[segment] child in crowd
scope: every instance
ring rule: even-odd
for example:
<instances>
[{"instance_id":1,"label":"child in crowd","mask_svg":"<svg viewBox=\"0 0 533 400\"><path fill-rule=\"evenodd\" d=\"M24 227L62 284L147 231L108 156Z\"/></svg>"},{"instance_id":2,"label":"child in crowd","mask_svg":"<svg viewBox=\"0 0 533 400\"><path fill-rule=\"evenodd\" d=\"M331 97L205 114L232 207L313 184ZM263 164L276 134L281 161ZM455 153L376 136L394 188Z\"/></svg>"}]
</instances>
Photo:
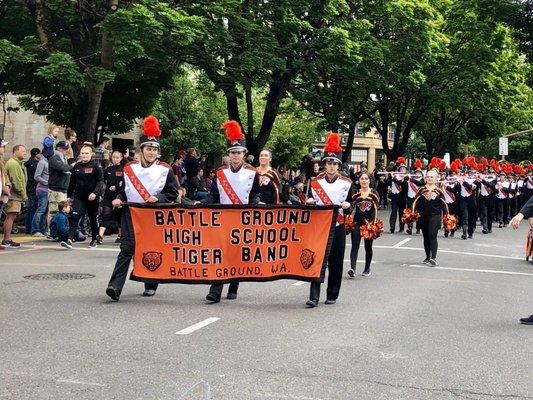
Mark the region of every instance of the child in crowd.
<instances>
[{"instance_id":1,"label":"child in crowd","mask_svg":"<svg viewBox=\"0 0 533 400\"><path fill-rule=\"evenodd\" d=\"M58 212L54 216L51 221L50 226L50 230L51 236L59 241L61 246L68 249L72 249L72 241L68 238L69 234L69 220L70 206L68 201L62 201L58 203Z\"/></svg>"}]
</instances>

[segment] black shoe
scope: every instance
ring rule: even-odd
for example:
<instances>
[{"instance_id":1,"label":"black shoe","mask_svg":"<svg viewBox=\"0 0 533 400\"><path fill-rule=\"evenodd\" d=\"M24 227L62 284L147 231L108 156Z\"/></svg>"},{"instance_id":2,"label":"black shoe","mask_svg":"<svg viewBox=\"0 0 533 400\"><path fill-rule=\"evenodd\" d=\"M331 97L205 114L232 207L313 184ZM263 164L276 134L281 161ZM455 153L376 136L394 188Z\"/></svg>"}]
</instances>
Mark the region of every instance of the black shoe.
<instances>
[{"instance_id":1,"label":"black shoe","mask_svg":"<svg viewBox=\"0 0 533 400\"><path fill-rule=\"evenodd\" d=\"M72 249L73 248L72 243L73 242L69 239L65 240L67 241L63 241L59 244L63 247L68 249Z\"/></svg>"},{"instance_id":2,"label":"black shoe","mask_svg":"<svg viewBox=\"0 0 533 400\"><path fill-rule=\"evenodd\" d=\"M488 232L490 235L492 233L492 229L489 229Z\"/></svg>"},{"instance_id":3,"label":"black shoe","mask_svg":"<svg viewBox=\"0 0 533 400\"><path fill-rule=\"evenodd\" d=\"M98 245L101 245L103 243L103 239L102 236L98 235L97 234L96 240Z\"/></svg>"},{"instance_id":4,"label":"black shoe","mask_svg":"<svg viewBox=\"0 0 533 400\"><path fill-rule=\"evenodd\" d=\"M500 222L498 227L501 228L503 227L503 224Z\"/></svg>"},{"instance_id":5,"label":"black shoe","mask_svg":"<svg viewBox=\"0 0 533 400\"><path fill-rule=\"evenodd\" d=\"M412 229L410 228L409 227L406 231L406 232L408 235L412 235Z\"/></svg>"},{"instance_id":6,"label":"black shoe","mask_svg":"<svg viewBox=\"0 0 533 400\"><path fill-rule=\"evenodd\" d=\"M450 237L454 237L454 235L455 231L451 231L450 236Z\"/></svg>"},{"instance_id":7,"label":"black shoe","mask_svg":"<svg viewBox=\"0 0 533 400\"><path fill-rule=\"evenodd\" d=\"M151 297L155 295L156 291L157 290L151 289L145 289L142 295L142 296L147 297Z\"/></svg>"},{"instance_id":8,"label":"black shoe","mask_svg":"<svg viewBox=\"0 0 533 400\"><path fill-rule=\"evenodd\" d=\"M228 293L226 298L229 300L232 300L237 299L237 293L229 292Z\"/></svg>"},{"instance_id":9,"label":"black shoe","mask_svg":"<svg viewBox=\"0 0 533 400\"><path fill-rule=\"evenodd\" d=\"M394 229L390 229L390 233L393 234L394 234L395 230Z\"/></svg>"},{"instance_id":10,"label":"black shoe","mask_svg":"<svg viewBox=\"0 0 533 400\"><path fill-rule=\"evenodd\" d=\"M462 234L461 238L462 240L466 240L467 238L466 234Z\"/></svg>"},{"instance_id":11,"label":"black shoe","mask_svg":"<svg viewBox=\"0 0 533 400\"><path fill-rule=\"evenodd\" d=\"M529 325L533 325L533 315L528 316L530 317L520 318L520 320L519 320L521 324Z\"/></svg>"},{"instance_id":12,"label":"black shoe","mask_svg":"<svg viewBox=\"0 0 533 400\"><path fill-rule=\"evenodd\" d=\"M212 303L218 303L220 302L220 298L215 297L213 294L210 293L206 296L206 300Z\"/></svg>"},{"instance_id":13,"label":"black shoe","mask_svg":"<svg viewBox=\"0 0 533 400\"><path fill-rule=\"evenodd\" d=\"M482 231L483 234L488 234L489 233L488 230L484 229Z\"/></svg>"},{"instance_id":14,"label":"black shoe","mask_svg":"<svg viewBox=\"0 0 533 400\"><path fill-rule=\"evenodd\" d=\"M328 299L323 303L326 304L335 304L336 302L336 300L332 300Z\"/></svg>"},{"instance_id":15,"label":"black shoe","mask_svg":"<svg viewBox=\"0 0 533 400\"><path fill-rule=\"evenodd\" d=\"M115 301L119 301L120 295L120 291L110 286L106 289L106 294L113 300Z\"/></svg>"},{"instance_id":16,"label":"black shoe","mask_svg":"<svg viewBox=\"0 0 533 400\"><path fill-rule=\"evenodd\" d=\"M448 231L445 231L444 233L444 237L446 237L446 239L449 235Z\"/></svg>"},{"instance_id":17,"label":"black shoe","mask_svg":"<svg viewBox=\"0 0 533 400\"><path fill-rule=\"evenodd\" d=\"M118 236L115 241L114 243L119 244L117 243L121 243L121 238L122 237Z\"/></svg>"},{"instance_id":18,"label":"black shoe","mask_svg":"<svg viewBox=\"0 0 533 400\"><path fill-rule=\"evenodd\" d=\"M399 229L398 233L403 233L404 232L404 228L400 228L402 229Z\"/></svg>"},{"instance_id":19,"label":"black shoe","mask_svg":"<svg viewBox=\"0 0 533 400\"><path fill-rule=\"evenodd\" d=\"M420 229L417 229L416 232L416 234L420 234Z\"/></svg>"},{"instance_id":20,"label":"black shoe","mask_svg":"<svg viewBox=\"0 0 533 400\"><path fill-rule=\"evenodd\" d=\"M354 268L350 268L347 273L348 273L348 276L352 278L354 278L355 274L355 270Z\"/></svg>"},{"instance_id":21,"label":"black shoe","mask_svg":"<svg viewBox=\"0 0 533 400\"><path fill-rule=\"evenodd\" d=\"M318 306L318 300L308 300L306 303L307 308L313 308Z\"/></svg>"},{"instance_id":22,"label":"black shoe","mask_svg":"<svg viewBox=\"0 0 533 400\"><path fill-rule=\"evenodd\" d=\"M11 240L3 240L1 243L2 246L12 248L16 248L20 247L20 243L14 241L10 239Z\"/></svg>"},{"instance_id":23,"label":"black shoe","mask_svg":"<svg viewBox=\"0 0 533 400\"><path fill-rule=\"evenodd\" d=\"M98 247L98 243L97 240L92 240L90 243L89 247L93 248L97 248Z\"/></svg>"},{"instance_id":24,"label":"black shoe","mask_svg":"<svg viewBox=\"0 0 533 400\"><path fill-rule=\"evenodd\" d=\"M425 264L429 264L429 258L427 258L423 260L422 263Z\"/></svg>"},{"instance_id":25,"label":"black shoe","mask_svg":"<svg viewBox=\"0 0 533 400\"><path fill-rule=\"evenodd\" d=\"M434 267L438 265L438 264L435 259L430 259L428 262L430 266Z\"/></svg>"},{"instance_id":26,"label":"black shoe","mask_svg":"<svg viewBox=\"0 0 533 400\"><path fill-rule=\"evenodd\" d=\"M472 239L473 238L473 234L469 234L468 237L468 239Z\"/></svg>"}]
</instances>

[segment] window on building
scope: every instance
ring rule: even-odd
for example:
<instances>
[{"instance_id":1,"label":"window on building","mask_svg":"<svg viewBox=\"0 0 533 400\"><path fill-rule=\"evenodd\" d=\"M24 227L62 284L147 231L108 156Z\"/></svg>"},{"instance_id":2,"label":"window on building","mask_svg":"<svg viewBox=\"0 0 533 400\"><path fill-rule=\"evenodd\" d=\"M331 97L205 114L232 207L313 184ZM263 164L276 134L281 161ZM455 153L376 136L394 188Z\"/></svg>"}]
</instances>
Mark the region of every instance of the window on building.
<instances>
[{"instance_id":1,"label":"window on building","mask_svg":"<svg viewBox=\"0 0 533 400\"><path fill-rule=\"evenodd\" d=\"M376 163L381 162L383 162L384 158L384 151L381 149L376 149L375 152L375 157L376 157L375 161Z\"/></svg>"},{"instance_id":2,"label":"window on building","mask_svg":"<svg viewBox=\"0 0 533 400\"><path fill-rule=\"evenodd\" d=\"M351 150L351 162L358 163L363 162L368 163L368 149L367 149L356 148Z\"/></svg>"},{"instance_id":3,"label":"window on building","mask_svg":"<svg viewBox=\"0 0 533 400\"><path fill-rule=\"evenodd\" d=\"M395 134L396 133L394 128L390 128L392 129L389 129L388 134L388 140L394 140Z\"/></svg>"}]
</instances>

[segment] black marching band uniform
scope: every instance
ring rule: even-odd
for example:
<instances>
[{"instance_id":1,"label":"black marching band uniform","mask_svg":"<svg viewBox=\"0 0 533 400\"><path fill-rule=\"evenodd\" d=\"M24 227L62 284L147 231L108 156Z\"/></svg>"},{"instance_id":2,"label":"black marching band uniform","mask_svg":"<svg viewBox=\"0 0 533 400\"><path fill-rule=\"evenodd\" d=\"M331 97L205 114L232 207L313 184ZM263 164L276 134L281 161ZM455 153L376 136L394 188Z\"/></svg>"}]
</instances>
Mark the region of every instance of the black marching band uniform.
<instances>
[{"instance_id":1,"label":"black marching band uniform","mask_svg":"<svg viewBox=\"0 0 533 400\"><path fill-rule=\"evenodd\" d=\"M456 181L452 181L456 178L455 174L457 171L452 163L450 167L452 174L448 175L446 180L443 182L441 190L443 191L444 200L448 206L449 214L453 216L458 220L459 209L458 202L458 198L460 189L459 185ZM449 231L445 228L444 236L446 237L450 236L453 237L455 232L455 228Z\"/></svg>"},{"instance_id":2,"label":"black marching band uniform","mask_svg":"<svg viewBox=\"0 0 533 400\"><path fill-rule=\"evenodd\" d=\"M422 185L424 185L424 178L422 173L421 166L415 165L415 172L419 176L411 176L407 181L407 193L406 208L411 208L413 204L417 194ZM408 223L408 227L406 231L407 234L411 235L412 233L413 223L409 224ZM418 221L416 223L416 233L420 233L420 225Z\"/></svg>"},{"instance_id":3,"label":"black marching band uniform","mask_svg":"<svg viewBox=\"0 0 533 400\"><path fill-rule=\"evenodd\" d=\"M399 165L397 171L392 173L389 179L391 204L391 212L389 220L390 228L390 233L395 233L396 220L399 219L399 232L404 232L404 224L401 219L406 205L406 195L407 191L406 172L407 172L406 161L405 157L398 157L397 162Z\"/></svg>"},{"instance_id":4,"label":"black marching band uniform","mask_svg":"<svg viewBox=\"0 0 533 400\"><path fill-rule=\"evenodd\" d=\"M461 238L466 241L467 237L472 239L475 228L477 218L476 207L476 190L478 186L474 176L472 175L473 171L472 167L469 167L469 175L464 177L460 184L460 201L459 201L461 216L461 223L463 232Z\"/></svg>"},{"instance_id":5,"label":"black marching band uniform","mask_svg":"<svg viewBox=\"0 0 533 400\"><path fill-rule=\"evenodd\" d=\"M143 157L141 153L141 162L130 162L124 168L124 186L116 198L124 202L145 204L150 196L154 196L158 199L157 203L174 203L178 194L178 188L176 178L169 165L156 159L151 165L143 165ZM121 227L121 237L120 250L106 293L113 300L118 301L125 282L130 263L133 257L135 249L135 239L129 210L127 208L122 212ZM143 130L144 134L141 138L141 152L145 146L160 148L158 138L161 133L157 119L153 116L149 116L144 121ZM158 283L145 283L144 296L154 296Z\"/></svg>"},{"instance_id":6,"label":"black marching band uniform","mask_svg":"<svg viewBox=\"0 0 533 400\"><path fill-rule=\"evenodd\" d=\"M492 233L492 225L494 216L495 202L496 184L497 180L495 175L490 175L490 174L478 180L480 184L479 195L480 217L483 229L482 232L483 234Z\"/></svg>"},{"instance_id":7,"label":"black marching band uniform","mask_svg":"<svg viewBox=\"0 0 533 400\"><path fill-rule=\"evenodd\" d=\"M367 221L374 221L377 217L378 209L380 201L379 195L374 189L370 189L370 192L365 198L360 190L354 194L351 199L353 210L351 214L355 225L350 234L351 238L352 246L350 254L350 259L351 267L348 271L348 275L351 277L355 277L356 266L361 239L360 227ZM373 255L373 240L369 239L364 239L365 257L365 267L363 273L364 277L370 275L370 268Z\"/></svg>"},{"instance_id":8,"label":"black marching band uniform","mask_svg":"<svg viewBox=\"0 0 533 400\"><path fill-rule=\"evenodd\" d=\"M499 229L507 225L509 221L509 183L507 180L505 173L500 173L499 178L496 183L495 187L496 193L495 195L496 199L496 205L499 224Z\"/></svg>"},{"instance_id":9,"label":"black marching band uniform","mask_svg":"<svg viewBox=\"0 0 533 400\"><path fill-rule=\"evenodd\" d=\"M310 185L312 198L317 205L340 205L352 198L354 189L352 181L337 171L333 178L327 176L326 171L313 178ZM326 304L334 304L338 298L342 279L342 273L346 239L346 234L344 222L344 210L340 207L327 264L329 273L327 289ZM340 167L342 149L340 145L340 136L336 133L331 133L327 139L322 161L335 161ZM305 303L308 307L312 308L317 306L319 302L321 283L325 279L323 275L320 282L311 282L309 300Z\"/></svg>"},{"instance_id":10,"label":"black marching band uniform","mask_svg":"<svg viewBox=\"0 0 533 400\"><path fill-rule=\"evenodd\" d=\"M227 205L236 204L252 204L257 205L260 201L260 193L259 176L253 167L243 162L244 163L235 170L231 165L224 165L218 168L209 195L202 203L213 204L223 204ZM238 122L229 120L222 125L226 130L226 134L228 141L228 153L232 151L242 151L244 154L247 150L245 144L244 135ZM220 302L223 289L223 284L212 284L206 298L207 300L213 303ZM230 282L227 299L231 300L237 298L239 282Z\"/></svg>"},{"instance_id":11,"label":"black marching band uniform","mask_svg":"<svg viewBox=\"0 0 533 400\"><path fill-rule=\"evenodd\" d=\"M117 165L113 164L107 167L104 172L104 180L106 188L103 196L102 205L102 216L101 225L107 229L116 227L114 225L119 225L121 220L122 208L113 208L112 202L122 190L124 185L123 170L125 164L121 163ZM120 236L117 239L118 242L120 240ZM109 189L113 188L113 190Z\"/></svg>"}]
</instances>

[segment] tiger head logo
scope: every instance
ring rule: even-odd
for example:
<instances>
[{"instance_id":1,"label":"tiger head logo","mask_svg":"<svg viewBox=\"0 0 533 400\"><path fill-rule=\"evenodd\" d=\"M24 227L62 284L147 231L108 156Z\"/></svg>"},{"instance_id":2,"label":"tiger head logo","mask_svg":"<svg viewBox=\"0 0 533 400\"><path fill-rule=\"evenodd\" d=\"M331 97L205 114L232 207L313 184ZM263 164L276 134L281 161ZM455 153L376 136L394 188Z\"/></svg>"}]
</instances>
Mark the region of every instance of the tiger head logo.
<instances>
[{"instance_id":1,"label":"tiger head logo","mask_svg":"<svg viewBox=\"0 0 533 400\"><path fill-rule=\"evenodd\" d=\"M158 268L162 263L162 254L164 253L156 252L146 252L148 253L144 253L143 252L142 263L146 268L152 272L153 272L158 269Z\"/></svg>"},{"instance_id":2,"label":"tiger head logo","mask_svg":"<svg viewBox=\"0 0 533 400\"><path fill-rule=\"evenodd\" d=\"M304 269L306 269L306 270L310 268L314 262L314 258L315 252L314 252L309 249L303 249L301 253L300 260L301 263Z\"/></svg>"}]
</instances>

